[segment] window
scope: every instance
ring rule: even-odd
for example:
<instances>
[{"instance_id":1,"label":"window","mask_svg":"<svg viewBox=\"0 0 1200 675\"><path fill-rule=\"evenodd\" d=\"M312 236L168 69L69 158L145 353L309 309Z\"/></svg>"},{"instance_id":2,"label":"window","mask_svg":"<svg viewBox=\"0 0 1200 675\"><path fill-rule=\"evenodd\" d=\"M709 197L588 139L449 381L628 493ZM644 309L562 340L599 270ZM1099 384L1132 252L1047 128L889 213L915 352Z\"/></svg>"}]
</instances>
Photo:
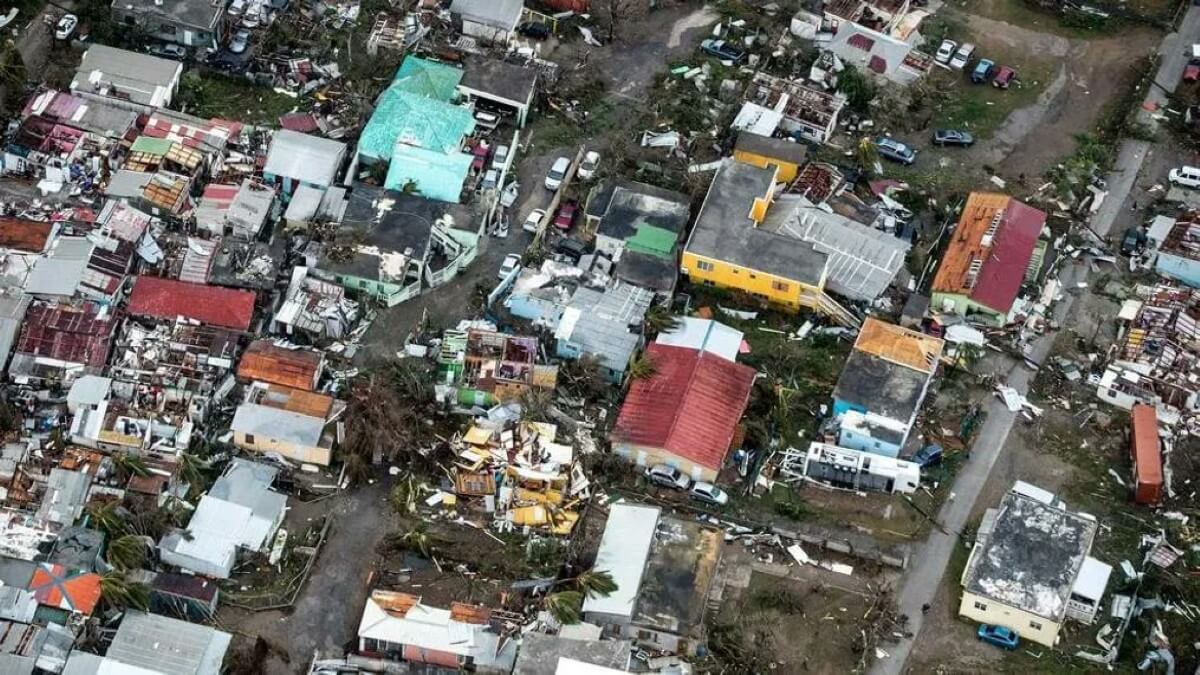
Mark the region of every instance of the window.
<instances>
[{"instance_id":1,"label":"window","mask_svg":"<svg viewBox=\"0 0 1200 675\"><path fill-rule=\"evenodd\" d=\"M986 603L975 601L974 604L974 608L982 611L986 611L987 607Z\"/></svg>"},{"instance_id":2,"label":"window","mask_svg":"<svg viewBox=\"0 0 1200 675\"><path fill-rule=\"evenodd\" d=\"M245 434L245 442L249 444L254 444L255 442L255 438L253 434Z\"/></svg>"},{"instance_id":3,"label":"window","mask_svg":"<svg viewBox=\"0 0 1200 675\"><path fill-rule=\"evenodd\" d=\"M772 281L772 289L775 291L785 293L790 290L790 284L784 282L776 281Z\"/></svg>"},{"instance_id":4,"label":"window","mask_svg":"<svg viewBox=\"0 0 1200 675\"><path fill-rule=\"evenodd\" d=\"M1030 627L1034 630L1042 630L1043 627L1041 623L1034 621L1030 621Z\"/></svg>"},{"instance_id":5,"label":"window","mask_svg":"<svg viewBox=\"0 0 1200 675\"><path fill-rule=\"evenodd\" d=\"M714 268L713 264L709 262L700 260L702 261L697 261L697 268L702 271L712 271Z\"/></svg>"},{"instance_id":6,"label":"window","mask_svg":"<svg viewBox=\"0 0 1200 675\"><path fill-rule=\"evenodd\" d=\"M757 278L755 274L751 273L749 275L750 280L751 279L755 279Z\"/></svg>"}]
</instances>

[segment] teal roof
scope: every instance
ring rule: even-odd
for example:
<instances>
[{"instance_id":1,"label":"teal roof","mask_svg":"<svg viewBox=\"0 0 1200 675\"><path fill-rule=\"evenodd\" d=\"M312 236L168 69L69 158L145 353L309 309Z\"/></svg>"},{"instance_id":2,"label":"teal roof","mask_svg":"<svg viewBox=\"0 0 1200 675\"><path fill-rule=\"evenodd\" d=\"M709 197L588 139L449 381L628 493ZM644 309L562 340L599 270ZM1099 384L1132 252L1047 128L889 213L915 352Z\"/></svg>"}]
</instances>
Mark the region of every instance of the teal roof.
<instances>
[{"instance_id":1,"label":"teal roof","mask_svg":"<svg viewBox=\"0 0 1200 675\"><path fill-rule=\"evenodd\" d=\"M408 56L398 70L391 86L400 88L405 91L428 98L448 102L455 98L457 91L456 89L463 76L463 70L444 64L425 60L417 57Z\"/></svg>"},{"instance_id":2,"label":"teal roof","mask_svg":"<svg viewBox=\"0 0 1200 675\"><path fill-rule=\"evenodd\" d=\"M463 138L474 130L475 122L471 111L463 107L422 97L403 90L397 82L385 91L360 137L358 148L360 155L377 160L390 160L398 141L443 153L457 152Z\"/></svg>"},{"instance_id":3,"label":"teal roof","mask_svg":"<svg viewBox=\"0 0 1200 675\"><path fill-rule=\"evenodd\" d=\"M463 186L472 164L472 156L462 152L441 153L410 145L398 144L385 181L385 189L402 191L409 182L414 183L417 193L425 198L454 203L459 202Z\"/></svg>"}]
</instances>

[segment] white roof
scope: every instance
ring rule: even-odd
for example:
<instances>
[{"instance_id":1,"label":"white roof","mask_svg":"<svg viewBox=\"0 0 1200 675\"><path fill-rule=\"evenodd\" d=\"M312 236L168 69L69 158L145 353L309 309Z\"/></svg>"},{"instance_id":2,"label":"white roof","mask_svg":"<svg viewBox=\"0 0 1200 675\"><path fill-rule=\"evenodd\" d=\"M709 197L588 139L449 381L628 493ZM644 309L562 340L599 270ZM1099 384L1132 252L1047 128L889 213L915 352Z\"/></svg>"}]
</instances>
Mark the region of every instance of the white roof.
<instances>
[{"instance_id":1,"label":"white roof","mask_svg":"<svg viewBox=\"0 0 1200 675\"><path fill-rule=\"evenodd\" d=\"M325 426L325 419L287 410L251 403L243 403L237 410L230 428L236 432L257 435L306 447L320 447L321 436Z\"/></svg>"},{"instance_id":2,"label":"white roof","mask_svg":"<svg viewBox=\"0 0 1200 675\"><path fill-rule=\"evenodd\" d=\"M1054 506L1057 500L1056 496L1051 492L1039 487L1020 480L1015 481L1011 491L1025 496L1046 505Z\"/></svg>"},{"instance_id":3,"label":"white roof","mask_svg":"<svg viewBox=\"0 0 1200 675\"><path fill-rule=\"evenodd\" d=\"M160 615L129 610L125 614L108 651L106 661L114 661L155 673L168 673L172 675L219 675L232 635L207 626L183 621ZM139 670L101 670L105 672L135 673Z\"/></svg>"},{"instance_id":4,"label":"white roof","mask_svg":"<svg viewBox=\"0 0 1200 675\"><path fill-rule=\"evenodd\" d=\"M281 177L291 178L318 186L328 186L333 183L345 152L345 143L309 135L285 129L274 132L263 173Z\"/></svg>"},{"instance_id":5,"label":"white roof","mask_svg":"<svg viewBox=\"0 0 1200 675\"><path fill-rule=\"evenodd\" d=\"M1072 588L1072 592L1086 598L1098 601L1103 595L1112 571L1111 566L1089 556L1084 559L1079 573Z\"/></svg>"},{"instance_id":6,"label":"white roof","mask_svg":"<svg viewBox=\"0 0 1200 675\"><path fill-rule=\"evenodd\" d=\"M555 675L625 675L628 671L611 668L605 666L595 665L565 657L559 657L555 673Z\"/></svg>"},{"instance_id":7,"label":"white roof","mask_svg":"<svg viewBox=\"0 0 1200 675\"><path fill-rule=\"evenodd\" d=\"M1147 239L1154 243L1156 248L1162 244L1176 223L1176 218L1160 215L1154 218L1151 223L1147 233Z\"/></svg>"},{"instance_id":8,"label":"white roof","mask_svg":"<svg viewBox=\"0 0 1200 675\"><path fill-rule=\"evenodd\" d=\"M583 611L632 617L642 577L654 538L661 509L652 506L623 503L617 503L611 508L593 569L609 572L618 589L607 597L588 597L584 602Z\"/></svg>"},{"instance_id":9,"label":"white roof","mask_svg":"<svg viewBox=\"0 0 1200 675\"><path fill-rule=\"evenodd\" d=\"M773 135L783 118L783 114L752 102L746 102L737 115L731 126L735 129L769 137Z\"/></svg>"},{"instance_id":10,"label":"white roof","mask_svg":"<svg viewBox=\"0 0 1200 675\"><path fill-rule=\"evenodd\" d=\"M112 383L112 378L90 375L82 375L73 382L67 397L69 407L79 405L98 405L107 399Z\"/></svg>"},{"instance_id":11,"label":"white roof","mask_svg":"<svg viewBox=\"0 0 1200 675\"><path fill-rule=\"evenodd\" d=\"M709 352L730 361L735 361L741 346L744 334L740 331L717 321L690 317L684 317L677 328L659 334L656 339L657 344L685 347Z\"/></svg>"},{"instance_id":12,"label":"white roof","mask_svg":"<svg viewBox=\"0 0 1200 675\"><path fill-rule=\"evenodd\" d=\"M449 609L431 607L418 603L411 607L404 616L397 616L387 613L372 597L368 597L358 631L359 638L375 639L402 645L409 645L473 658L477 666L505 665L511 671L516 655L516 642L511 640L506 642L504 649L500 650L500 636L489 630L487 626L452 620Z\"/></svg>"}]
</instances>

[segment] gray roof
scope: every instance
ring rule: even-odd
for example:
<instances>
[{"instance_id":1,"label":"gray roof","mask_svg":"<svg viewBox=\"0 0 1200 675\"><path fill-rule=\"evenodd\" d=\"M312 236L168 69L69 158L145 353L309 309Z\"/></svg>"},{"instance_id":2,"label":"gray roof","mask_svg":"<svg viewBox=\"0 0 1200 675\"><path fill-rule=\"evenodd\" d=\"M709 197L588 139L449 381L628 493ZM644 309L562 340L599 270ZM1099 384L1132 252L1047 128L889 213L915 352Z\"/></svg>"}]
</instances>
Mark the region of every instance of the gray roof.
<instances>
[{"instance_id":1,"label":"gray roof","mask_svg":"<svg viewBox=\"0 0 1200 675\"><path fill-rule=\"evenodd\" d=\"M279 469L275 467L235 457L220 478L215 481L208 494L213 497L249 508L255 516L274 522L280 517L286 505L286 496L270 489Z\"/></svg>"},{"instance_id":2,"label":"gray roof","mask_svg":"<svg viewBox=\"0 0 1200 675\"><path fill-rule=\"evenodd\" d=\"M73 650L69 655L65 667L60 675L98 675L105 659L101 656L87 652L77 650Z\"/></svg>"},{"instance_id":3,"label":"gray roof","mask_svg":"<svg viewBox=\"0 0 1200 675\"><path fill-rule=\"evenodd\" d=\"M263 173L294 179L317 186L330 186L334 181L346 151L346 145L341 142L309 135L285 129L274 132Z\"/></svg>"},{"instance_id":4,"label":"gray roof","mask_svg":"<svg viewBox=\"0 0 1200 675\"><path fill-rule=\"evenodd\" d=\"M175 675L218 675L232 635L206 626L133 610L127 610L107 653L108 659L160 673Z\"/></svg>"},{"instance_id":5,"label":"gray roof","mask_svg":"<svg viewBox=\"0 0 1200 675\"><path fill-rule=\"evenodd\" d=\"M514 29L520 19L524 6L523 0L453 0L450 8L452 13L459 14L476 22L508 30Z\"/></svg>"},{"instance_id":6,"label":"gray roof","mask_svg":"<svg viewBox=\"0 0 1200 675\"><path fill-rule=\"evenodd\" d=\"M690 199L686 194L620 178L607 180L595 189L589 197L585 211L590 217L602 218L597 232L616 239L624 240L636 234L636 225L643 221L660 228L682 233L690 216Z\"/></svg>"},{"instance_id":7,"label":"gray roof","mask_svg":"<svg viewBox=\"0 0 1200 675\"><path fill-rule=\"evenodd\" d=\"M37 514L38 518L66 526L72 525L83 509L91 483L91 475L81 471L72 471L55 467L51 470L47 483L47 487Z\"/></svg>"},{"instance_id":8,"label":"gray roof","mask_svg":"<svg viewBox=\"0 0 1200 675\"><path fill-rule=\"evenodd\" d=\"M678 635L692 635L702 626L707 598L723 544L723 535L696 522L664 516L660 518L642 578L653 582L643 583L639 591L632 621L634 625L650 627Z\"/></svg>"},{"instance_id":9,"label":"gray roof","mask_svg":"<svg viewBox=\"0 0 1200 675\"><path fill-rule=\"evenodd\" d=\"M661 293L669 293L673 290L678 277L678 266L676 258L666 259L656 256L626 249L621 253L621 257L614 273L616 279Z\"/></svg>"},{"instance_id":10,"label":"gray roof","mask_svg":"<svg viewBox=\"0 0 1200 675\"><path fill-rule=\"evenodd\" d=\"M91 91L90 83L94 70L102 74L101 81L114 84L135 103L151 104L154 86L170 87L183 70L180 62L93 43L84 54L71 85L72 90Z\"/></svg>"},{"instance_id":11,"label":"gray roof","mask_svg":"<svg viewBox=\"0 0 1200 675\"><path fill-rule=\"evenodd\" d=\"M930 375L859 350L854 350L847 359L833 393L833 398L865 408L868 412L881 415L907 424L919 406Z\"/></svg>"},{"instance_id":12,"label":"gray roof","mask_svg":"<svg viewBox=\"0 0 1200 675\"><path fill-rule=\"evenodd\" d=\"M628 640L588 640L572 639L538 633L529 633L522 638L520 648L513 675L556 675L560 658L566 658L592 665L602 666L622 671L626 670L629 664L633 644Z\"/></svg>"},{"instance_id":13,"label":"gray roof","mask_svg":"<svg viewBox=\"0 0 1200 675\"><path fill-rule=\"evenodd\" d=\"M226 222L233 228L234 234L248 238L256 237L262 230L270 214L275 201L275 190L250 179L245 179L225 214Z\"/></svg>"},{"instance_id":14,"label":"gray roof","mask_svg":"<svg viewBox=\"0 0 1200 675\"><path fill-rule=\"evenodd\" d=\"M47 562L61 565L67 568L68 573L83 573L96 571L96 564L104 545L105 536L102 532L84 527L72 526L61 531L56 539L52 553L47 557Z\"/></svg>"},{"instance_id":15,"label":"gray roof","mask_svg":"<svg viewBox=\"0 0 1200 675\"><path fill-rule=\"evenodd\" d=\"M26 281L25 290L32 295L64 296L72 297L83 279L94 245L91 241L84 237L60 237L54 244L48 255L38 260Z\"/></svg>"},{"instance_id":16,"label":"gray roof","mask_svg":"<svg viewBox=\"0 0 1200 675\"><path fill-rule=\"evenodd\" d=\"M538 71L534 68L510 63L497 59L471 60L464 69L463 76L458 86L480 92L518 104L528 104L531 100L537 83Z\"/></svg>"},{"instance_id":17,"label":"gray roof","mask_svg":"<svg viewBox=\"0 0 1200 675\"><path fill-rule=\"evenodd\" d=\"M166 2L151 0L117 0L120 9L131 12L149 15L163 19L177 25L188 26L204 30L213 30L225 8L225 3L208 0L173 0Z\"/></svg>"},{"instance_id":18,"label":"gray roof","mask_svg":"<svg viewBox=\"0 0 1200 675\"><path fill-rule=\"evenodd\" d=\"M747 152L796 164L803 164L807 158L807 146L797 142L743 131L738 134L735 143L735 150Z\"/></svg>"},{"instance_id":19,"label":"gray roof","mask_svg":"<svg viewBox=\"0 0 1200 675\"><path fill-rule=\"evenodd\" d=\"M652 302L653 293L649 290L628 284L620 284L603 292L583 287L577 289L560 321L555 337L575 346L583 352L595 356L603 366L617 372L624 372L641 341L641 332L630 327L641 323Z\"/></svg>"},{"instance_id":20,"label":"gray roof","mask_svg":"<svg viewBox=\"0 0 1200 675\"><path fill-rule=\"evenodd\" d=\"M885 291L903 267L909 247L908 243L890 234L862 224L842 215L831 213L798 196L780 198L770 213L782 214L776 229L764 222L764 229L774 229L781 234L793 236L810 243L819 251L829 255L827 287L830 291L855 301L873 301Z\"/></svg>"},{"instance_id":21,"label":"gray roof","mask_svg":"<svg viewBox=\"0 0 1200 675\"><path fill-rule=\"evenodd\" d=\"M155 174L145 173L122 169L113 174L105 190L107 196L115 198L141 198L147 185Z\"/></svg>"},{"instance_id":22,"label":"gray roof","mask_svg":"<svg viewBox=\"0 0 1200 675\"><path fill-rule=\"evenodd\" d=\"M0 293L0 366L3 366L11 352L16 340L27 309L31 300L30 296L11 289Z\"/></svg>"},{"instance_id":23,"label":"gray roof","mask_svg":"<svg viewBox=\"0 0 1200 675\"><path fill-rule=\"evenodd\" d=\"M1091 547L1097 528L1095 520L1044 503L1014 491L1003 497L990 535L973 554L964 576L964 586L967 591L1057 622L1062 622L1071 589Z\"/></svg>"},{"instance_id":24,"label":"gray roof","mask_svg":"<svg viewBox=\"0 0 1200 675\"><path fill-rule=\"evenodd\" d=\"M251 403L244 403L238 407L230 427L234 431L274 439L307 447L320 447L321 436L325 427L324 419L268 406Z\"/></svg>"},{"instance_id":25,"label":"gray roof","mask_svg":"<svg viewBox=\"0 0 1200 675\"><path fill-rule=\"evenodd\" d=\"M813 285L820 284L829 256L817 250L810 244L788 236L758 228L749 216L755 199L763 197L772 191L775 175L774 169L766 169L739 162L727 160L714 177L685 250L701 257L721 261L768 274Z\"/></svg>"}]
</instances>

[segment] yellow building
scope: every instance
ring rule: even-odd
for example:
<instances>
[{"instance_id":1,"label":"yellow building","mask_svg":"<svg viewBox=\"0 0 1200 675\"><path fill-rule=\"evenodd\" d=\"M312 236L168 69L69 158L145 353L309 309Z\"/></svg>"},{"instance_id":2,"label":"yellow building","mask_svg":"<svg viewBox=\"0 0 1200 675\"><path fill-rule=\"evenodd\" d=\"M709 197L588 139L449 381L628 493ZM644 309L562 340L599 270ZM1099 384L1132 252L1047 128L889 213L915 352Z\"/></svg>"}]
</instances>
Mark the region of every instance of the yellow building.
<instances>
[{"instance_id":1,"label":"yellow building","mask_svg":"<svg viewBox=\"0 0 1200 675\"><path fill-rule=\"evenodd\" d=\"M1097 529L1097 523L1093 517L1067 511L1054 495L1034 486L1018 482L995 509L990 509L963 574L960 615L983 624L1003 626L1016 632L1021 639L1053 648L1064 621L1071 618L1087 623L1093 618L1102 598L1111 568L1088 557Z\"/></svg>"},{"instance_id":2,"label":"yellow building","mask_svg":"<svg viewBox=\"0 0 1200 675\"><path fill-rule=\"evenodd\" d=\"M800 169L807 162L807 149L804 144L743 131L738 134L734 148L733 157L738 161L763 168L773 165L778 169L777 182L791 183L796 177Z\"/></svg>"},{"instance_id":3,"label":"yellow building","mask_svg":"<svg viewBox=\"0 0 1200 675\"><path fill-rule=\"evenodd\" d=\"M796 237L778 232L779 222L769 222L768 217L779 170L774 164L764 168L737 161L726 161L714 177L682 256L681 269L691 282L747 293L767 304L793 312L805 308L821 312L844 324L857 324L857 319L824 293L830 256Z\"/></svg>"}]
</instances>

